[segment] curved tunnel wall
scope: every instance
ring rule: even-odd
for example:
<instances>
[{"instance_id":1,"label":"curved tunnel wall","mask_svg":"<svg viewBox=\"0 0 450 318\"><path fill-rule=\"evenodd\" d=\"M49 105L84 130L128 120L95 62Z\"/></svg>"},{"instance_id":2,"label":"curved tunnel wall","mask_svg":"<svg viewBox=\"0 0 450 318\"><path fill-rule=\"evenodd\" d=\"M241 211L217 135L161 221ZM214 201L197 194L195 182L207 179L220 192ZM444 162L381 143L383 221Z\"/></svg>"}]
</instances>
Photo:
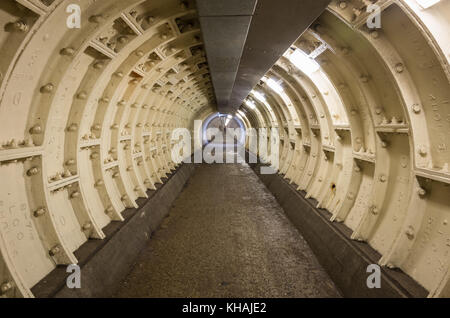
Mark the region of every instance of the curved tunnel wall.
<instances>
[{"instance_id":1,"label":"curved tunnel wall","mask_svg":"<svg viewBox=\"0 0 450 318\"><path fill-rule=\"evenodd\" d=\"M361 1L333 1L328 9L273 67L248 98L253 107L245 103L238 112L248 127L277 127L281 136L280 151L280 173L319 202L318 207L327 209L333 214L331 221L342 222L353 231L352 238L369 244L382 255L379 264L394 268L400 268L430 291L430 296L450 296L450 231L448 222L450 217L450 150L447 143L450 135L449 73L449 26L450 2L443 1L425 11L414 1L377 1L382 7L382 29L367 29L365 8ZM319 50L321 46L327 48L315 59L320 65L320 69L311 73L301 71L289 57L297 49L309 54ZM269 84L269 79L279 82L283 92Z\"/></svg>"},{"instance_id":2,"label":"curved tunnel wall","mask_svg":"<svg viewBox=\"0 0 450 318\"><path fill-rule=\"evenodd\" d=\"M32 296L30 289L57 265L78 263L73 252L90 238L104 239L102 229L112 220L123 220L121 213L125 208L136 207L137 197L146 197L146 189L153 189L175 166L170 157L172 129L182 127L192 129L193 119L212 111L212 89L195 8L193 1L76 1L81 9L81 28L70 29L66 27L68 1L7 1L0 3L1 22L5 29L1 34L1 98L0 117L1 125L0 174L3 185L0 198L1 248L0 278L3 296ZM6 180L14 180L8 187Z\"/></svg>"},{"instance_id":3,"label":"curved tunnel wall","mask_svg":"<svg viewBox=\"0 0 450 318\"><path fill-rule=\"evenodd\" d=\"M136 207L136 199L143 196L177 166L170 160L171 132L174 128L194 129L193 120L206 118L215 111L213 92L194 1L159 0L77 1L81 9L81 28L67 29L69 0L5 0L0 3L0 20L4 28L0 35L0 177L2 181L0 196L0 281L2 297L32 297L31 288L58 265L77 263L74 253L87 239L104 239L102 229L113 220L120 222L124 208ZM353 239L367 242L382 255L380 264L401 269L425 287L432 296L450 296L450 187L450 150L447 141L450 133L449 84L449 25L450 3L445 0L423 11L414 0L376 1L382 8L382 29L370 30L365 25L367 0L332 1L328 9L274 66L254 90L265 96L264 102L251 93L254 108L244 103L237 115L248 128L277 127L280 132L280 172L333 214L332 221L344 222L353 231ZM321 51L316 60L322 68L310 74L295 66L289 57L295 48L307 53ZM280 82L284 92L272 89L267 83L269 78Z\"/></svg>"}]
</instances>

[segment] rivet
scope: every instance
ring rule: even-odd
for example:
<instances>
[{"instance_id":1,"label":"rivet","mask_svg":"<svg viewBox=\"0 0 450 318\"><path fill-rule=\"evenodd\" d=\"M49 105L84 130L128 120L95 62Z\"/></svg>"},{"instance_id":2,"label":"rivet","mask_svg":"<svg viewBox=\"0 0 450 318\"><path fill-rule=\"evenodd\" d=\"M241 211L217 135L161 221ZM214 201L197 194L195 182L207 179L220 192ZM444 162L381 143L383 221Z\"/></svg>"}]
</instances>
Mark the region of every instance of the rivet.
<instances>
[{"instance_id":1,"label":"rivet","mask_svg":"<svg viewBox=\"0 0 450 318\"><path fill-rule=\"evenodd\" d=\"M6 282L2 284L1 283L0 289L1 295L2 295L10 291L13 287L13 286L12 282Z\"/></svg>"},{"instance_id":2,"label":"rivet","mask_svg":"<svg viewBox=\"0 0 450 318\"><path fill-rule=\"evenodd\" d=\"M339 4L339 8L343 10L347 8L347 3L344 1L340 1Z\"/></svg>"},{"instance_id":3,"label":"rivet","mask_svg":"<svg viewBox=\"0 0 450 318\"><path fill-rule=\"evenodd\" d=\"M372 206L371 208L371 212L373 215L377 215L379 214L379 210L376 206Z\"/></svg>"},{"instance_id":4,"label":"rivet","mask_svg":"<svg viewBox=\"0 0 450 318\"><path fill-rule=\"evenodd\" d=\"M354 171L356 172L360 172L361 170L362 169L358 166L355 166Z\"/></svg>"},{"instance_id":5,"label":"rivet","mask_svg":"<svg viewBox=\"0 0 450 318\"><path fill-rule=\"evenodd\" d=\"M106 214L112 214L114 212L114 208L111 206L109 206L105 211Z\"/></svg>"},{"instance_id":6,"label":"rivet","mask_svg":"<svg viewBox=\"0 0 450 318\"><path fill-rule=\"evenodd\" d=\"M135 52L136 55L140 57L142 57L144 54L144 52L140 50L139 50Z\"/></svg>"},{"instance_id":7,"label":"rivet","mask_svg":"<svg viewBox=\"0 0 450 318\"><path fill-rule=\"evenodd\" d=\"M20 32L24 32L28 31L28 26L25 22L21 21L18 21L14 22L13 26L15 30Z\"/></svg>"},{"instance_id":8,"label":"rivet","mask_svg":"<svg viewBox=\"0 0 450 318\"><path fill-rule=\"evenodd\" d=\"M93 66L95 70L96 69L100 69L104 67L104 63L99 61L97 62L95 62Z\"/></svg>"},{"instance_id":9,"label":"rivet","mask_svg":"<svg viewBox=\"0 0 450 318\"><path fill-rule=\"evenodd\" d=\"M68 128L69 133L70 132L74 132L77 131L78 127L78 125L74 123L75 124L71 124Z\"/></svg>"},{"instance_id":10,"label":"rivet","mask_svg":"<svg viewBox=\"0 0 450 318\"><path fill-rule=\"evenodd\" d=\"M386 182L387 178L386 176L382 174L382 175L379 176L379 180L382 182Z\"/></svg>"},{"instance_id":11,"label":"rivet","mask_svg":"<svg viewBox=\"0 0 450 318\"><path fill-rule=\"evenodd\" d=\"M51 93L53 91L54 87L55 86L51 83L49 83L40 88L41 93Z\"/></svg>"},{"instance_id":12,"label":"rivet","mask_svg":"<svg viewBox=\"0 0 450 318\"><path fill-rule=\"evenodd\" d=\"M124 73L120 71L116 72L115 71L114 75L120 78L122 78L124 75Z\"/></svg>"},{"instance_id":13,"label":"rivet","mask_svg":"<svg viewBox=\"0 0 450 318\"><path fill-rule=\"evenodd\" d=\"M102 180L98 180L95 184L96 188L97 187L104 185L104 181Z\"/></svg>"},{"instance_id":14,"label":"rivet","mask_svg":"<svg viewBox=\"0 0 450 318\"><path fill-rule=\"evenodd\" d=\"M95 16L91 16L90 20L95 23L100 23L104 21L104 19L102 15L93 15Z\"/></svg>"},{"instance_id":15,"label":"rivet","mask_svg":"<svg viewBox=\"0 0 450 318\"><path fill-rule=\"evenodd\" d=\"M39 217L45 214L46 212L46 210L44 208L40 208L33 212L34 217Z\"/></svg>"},{"instance_id":16,"label":"rivet","mask_svg":"<svg viewBox=\"0 0 450 318\"><path fill-rule=\"evenodd\" d=\"M80 197L81 193L80 195L80 192L76 191L72 193L70 197L73 199Z\"/></svg>"},{"instance_id":17,"label":"rivet","mask_svg":"<svg viewBox=\"0 0 450 318\"><path fill-rule=\"evenodd\" d=\"M33 134L41 134L42 132L42 127L40 125L36 125L34 126L30 129L30 133Z\"/></svg>"},{"instance_id":18,"label":"rivet","mask_svg":"<svg viewBox=\"0 0 450 318\"><path fill-rule=\"evenodd\" d=\"M383 108L382 107L378 107L375 109L375 113L378 115L379 115L383 112Z\"/></svg>"},{"instance_id":19,"label":"rivet","mask_svg":"<svg viewBox=\"0 0 450 318\"><path fill-rule=\"evenodd\" d=\"M91 159L95 159L99 158L99 153L95 152L91 154L90 157Z\"/></svg>"},{"instance_id":20,"label":"rivet","mask_svg":"<svg viewBox=\"0 0 450 318\"><path fill-rule=\"evenodd\" d=\"M408 239L412 240L414 237L415 236L414 229L412 226L409 226L407 230L406 229L405 233L408 238Z\"/></svg>"},{"instance_id":21,"label":"rivet","mask_svg":"<svg viewBox=\"0 0 450 318\"><path fill-rule=\"evenodd\" d=\"M75 52L75 50L73 48L69 47L65 48L63 48L60 52L61 55L69 56L73 56Z\"/></svg>"},{"instance_id":22,"label":"rivet","mask_svg":"<svg viewBox=\"0 0 450 318\"><path fill-rule=\"evenodd\" d=\"M92 227L92 223L89 221L85 223L82 228L84 231L90 230Z\"/></svg>"},{"instance_id":23,"label":"rivet","mask_svg":"<svg viewBox=\"0 0 450 318\"><path fill-rule=\"evenodd\" d=\"M128 200L128 196L126 194L122 196L121 199L123 201L124 201Z\"/></svg>"},{"instance_id":24,"label":"rivet","mask_svg":"<svg viewBox=\"0 0 450 318\"><path fill-rule=\"evenodd\" d=\"M418 153L422 156L426 156L427 154L427 148L424 146L420 146L418 150Z\"/></svg>"},{"instance_id":25,"label":"rivet","mask_svg":"<svg viewBox=\"0 0 450 318\"><path fill-rule=\"evenodd\" d=\"M368 83L369 82L369 78L366 76L364 75L360 77L361 82L364 83Z\"/></svg>"},{"instance_id":26,"label":"rivet","mask_svg":"<svg viewBox=\"0 0 450 318\"><path fill-rule=\"evenodd\" d=\"M379 32L375 30L372 30L370 33L371 37L375 39L379 38Z\"/></svg>"},{"instance_id":27,"label":"rivet","mask_svg":"<svg viewBox=\"0 0 450 318\"><path fill-rule=\"evenodd\" d=\"M182 1L180 4L180 8L183 10L186 10L188 7L188 5L186 1Z\"/></svg>"},{"instance_id":28,"label":"rivet","mask_svg":"<svg viewBox=\"0 0 450 318\"><path fill-rule=\"evenodd\" d=\"M37 167L32 167L34 168L30 168L27 172L27 175L30 176L37 175L40 171L41 170Z\"/></svg>"},{"instance_id":29,"label":"rivet","mask_svg":"<svg viewBox=\"0 0 450 318\"><path fill-rule=\"evenodd\" d=\"M49 252L50 256L54 256L60 253L61 252L61 248L60 245L55 245L55 246L51 248Z\"/></svg>"},{"instance_id":30,"label":"rivet","mask_svg":"<svg viewBox=\"0 0 450 318\"><path fill-rule=\"evenodd\" d=\"M421 112L421 108L419 104L414 104L412 107L413 112L417 114Z\"/></svg>"},{"instance_id":31,"label":"rivet","mask_svg":"<svg viewBox=\"0 0 450 318\"><path fill-rule=\"evenodd\" d=\"M421 196L425 196L426 194L426 190L422 188L419 188L418 191L418 195Z\"/></svg>"},{"instance_id":32,"label":"rivet","mask_svg":"<svg viewBox=\"0 0 450 318\"><path fill-rule=\"evenodd\" d=\"M385 141L381 141L381 147L383 148L387 148L388 147L388 143Z\"/></svg>"},{"instance_id":33,"label":"rivet","mask_svg":"<svg viewBox=\"0 0 450 318\"><path fill-rule=\"evenodd\" d=\"M78 98L76 99L85 100L87 97L87 93L84 91L80 92L79 92L76 97Z\"/></svg>"},{"instance_id":34,"label":"rivet","mask_svg":"<svg viewBox=\"0 0 450 318\"><path fill-rule=\"evenodd\" d=\"M115 172L112 176L112 178L117 178L121 175L120 174L119 172Z\"/></svg>"},{"instance_id":35,"label":"rivet","mask_svg":"<svg viewBox=\"0 0 450 318\"><path fill-rule=\"evenodd\" d=\"M101 129L101 125L99 124L95 124L92 128L93 130L98 131Z\"/></svg>"},{"instance_id":36,"label":"rivet","mask_svg":"<svg viewBox=\"0 0 450 318\"><path fill-rule=\"evenodd\" d=\"M395 69L397 73L402 73L404 70L404 65L401 63L399 63L395 65Z\"/></svg>"},{"instance_id":37,"label":"rivet","mask_svg":"<svg viewBox=\"0 0 450 318\"><path fill-rule=\"evenodd\" d=\"M66 161L66 165L69 166L74 165L75 164L75 160L74 159L70 159Z\"/></svg>"},{"instance_id":38,"label":"rivet","mask_svg":"<svg viewBox=\"0 0 450 318\"><path fill-rule=\"evenodd\" d=\"M348 55L350 53L350 49L346 47L342 47L344 48L341 48L341 53L344 55Z\"/></svg>"},{"instance_id":39,"label":"rivet","mask_svg":"<svg viewBox=\"0 0 450 318\"><path fill-rule=\"evenodd\" d=\"M314 30L319 33L319 34L324 32L325 31L323 27L321 26L323 25L317 24L314 26Z\"/></svg>"},{"instance_id":40,"label":"rivet","mask_svg":"<svg viewBox=\"0 0 450 318\"><path fill-rule=\"evenodd\" d=\"M121 37L117 37L119 38L117 39L119 43L124 44L128 41L128 38L125 36L119 36Z\"/></svg>"}]
</instances>

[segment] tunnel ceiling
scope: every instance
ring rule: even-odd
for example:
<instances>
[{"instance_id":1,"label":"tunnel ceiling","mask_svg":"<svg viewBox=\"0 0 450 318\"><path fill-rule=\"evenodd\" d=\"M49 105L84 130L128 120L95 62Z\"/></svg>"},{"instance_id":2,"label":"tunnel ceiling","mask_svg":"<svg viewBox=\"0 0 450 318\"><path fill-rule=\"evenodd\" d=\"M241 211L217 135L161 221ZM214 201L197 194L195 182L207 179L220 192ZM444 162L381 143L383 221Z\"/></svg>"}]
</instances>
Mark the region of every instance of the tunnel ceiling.
<instances>
[{"instance_id":1,"label":"tunnel ceiling","mask_svg":"<svg viewBox=\"0 0 450 318\"><path fill-rule=\"evenodd\" d=\"M32 288L57 266L78 263L75 252L89 240L105 238L104 228L113 221L122 223L124 210L136 208L138 198L146 198L178 165L170 159L174 144L171 135L176 128L195 129L194 120L203 120L217 111L215 92L222 111L235 111L247 130L266 127L276 129L280 134L279 149L279 173L330 213L332 222L339 222L352 234L351 239L368 243L380 256L378 264L398 269L422 285L431 297L450 296L450 83L450 37L450 1L442 0L428 8L423 0L332 0L323 13L325 2L259 0L252 12L253 2L226 1L243 11L242 18L222 35L237 47L224 46L223 56L214 46L220 43L217 38L204 42L195 1L163 0L78 1L50 0L1 0L0 5L0 157L0 297L33 297ZM202 32L207 39L223 28L222 19L234 19L234 11L218 5L207 7L199 0L200 18L213 26ZM381 14L382 28L368 28L368 6L377 4ZM81 18L79 28L75 17L78 7ZM205 47L214 53L207 59ZM231 59L220 66L227 54Z\"/></svg>"},{"instance_id":2,"label":"tunnel ceiling","mask_svg":"<svg viewBox=\"0 0 450 318\"><path fill-rule=\"evenodd\" d=\"M197 0L202 28L206 44L206 51L211 70L219 110L224 113L236 111L252 89L260 79L291 45L325 9L330 0L310 0L306 1L290 0L281 0L277 1L267 0L242 0L236 1L212 0Z\"/></svg>"},{"instance_id":3,"label":"tunnel ceiling","mask_svg":"<svg viewBox=\"0 0 450 318\"><path fill-rule=\"evenodd\" d=\"M247 39L247 35L255 8L257 0L235 0L231 1L215 0L197 0L197 2L202 30L205 41L205 47L210 68L218 107L221 112L226 112L232 92L241 60L242 53Z\"/></svg>"}]
</instances>

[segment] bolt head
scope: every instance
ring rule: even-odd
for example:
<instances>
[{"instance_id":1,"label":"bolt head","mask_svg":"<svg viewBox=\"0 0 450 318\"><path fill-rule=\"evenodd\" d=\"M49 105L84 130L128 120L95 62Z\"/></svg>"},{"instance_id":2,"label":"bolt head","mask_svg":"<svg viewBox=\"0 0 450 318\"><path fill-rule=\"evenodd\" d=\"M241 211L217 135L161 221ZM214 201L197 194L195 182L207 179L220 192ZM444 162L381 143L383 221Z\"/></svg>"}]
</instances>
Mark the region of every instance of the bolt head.
<instances>
[{"instance_id":1,"label":"bolt head","mask_svg":"<svg viewBox=\"0 0 450 318\"><path fill-rule=\"evenodd\" d=\"M55 246L51 248L49 252L50 256L54 256L60 253L61 251L61 247L59 245L55 245Z\"/></svg>"},{"instance_id":2,"label":"bolt head","mask_svg":"<svg viewBox=\"0 0 450 318\"><path fill-rule=\"evenodd\" d=\"M39 217L45 214L46 212L47 211L43 208L41 208L37 210L32 214L36 217Z\"/></svg>"},{"instance_id":3,"label":"bolt head","mask_svg":"<svg viewBox=\"0 0 450 318\"><path fill-rule=\"evenodd\" d=\"M49 83L40 88L41 93L51 93L53 91L54 87L55 86L51 83Z\"/></svg>"},{"instance_id":4,"label":"bolt head","mask_svg":"<svg viewBox=\"0 0 450 318\"><path fill-rule=\"evenodd\" d=\"M426 190L422 188L419 188L418 191L418 195L421 196L425 196L426 194Z\"/></svg>"},{"instance_id":5,"label":"bolt head","mask_svg":"<svg viewBox=\"0 0 450 318\"><path fill-rule=\"evenodd\" d=\"M0 290L1 294L4 294L11 290L13 288L13 284L10 282L6 282L4 283L0 286Z\"/></svg>"}]
</instances>

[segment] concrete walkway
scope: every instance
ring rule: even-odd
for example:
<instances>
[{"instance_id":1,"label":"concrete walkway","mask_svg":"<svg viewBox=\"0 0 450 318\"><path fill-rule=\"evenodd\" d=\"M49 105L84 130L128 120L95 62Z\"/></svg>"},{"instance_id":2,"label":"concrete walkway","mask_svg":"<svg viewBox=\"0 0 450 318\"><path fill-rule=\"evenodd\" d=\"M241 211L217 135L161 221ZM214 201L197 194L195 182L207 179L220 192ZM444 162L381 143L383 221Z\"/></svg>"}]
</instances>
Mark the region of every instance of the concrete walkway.
<instances>
[{"instance_id":1,"label":"concrete walkway","mask_svg":"<svg viewBox=\"0 0 450 318\"><path fill-rule=\"evenodd\" d=\"M148 246L142 252L134 267L117 292L115 297L340 297L335 286L321 267L305 241L285 216L282 209L251 169L247 165L233 164L220 164L210 165L204 164L197 166L195 173L171 209L170 215L154 235Z\"/></svg>"}]
</instances>

